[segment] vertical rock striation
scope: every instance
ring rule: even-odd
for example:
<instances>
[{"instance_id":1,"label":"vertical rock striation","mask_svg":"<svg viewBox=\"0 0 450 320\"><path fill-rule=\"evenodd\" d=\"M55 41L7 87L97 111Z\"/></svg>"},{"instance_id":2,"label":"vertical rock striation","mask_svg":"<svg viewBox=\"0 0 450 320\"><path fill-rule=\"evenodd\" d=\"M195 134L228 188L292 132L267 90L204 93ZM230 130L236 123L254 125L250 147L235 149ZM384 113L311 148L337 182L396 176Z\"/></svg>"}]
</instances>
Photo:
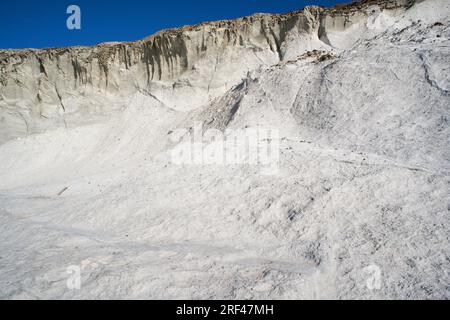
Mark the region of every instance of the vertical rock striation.
<instances>
[{"instance_id":1,"label":"vertical rock striation","mask_svg":"<svg viewBox=\"0 0 450 320\"><path fill-rule=\"evenodd\" d=\"M131 96L138 93L157 99L168 107L182 111L194 109L205 104L211 99L225 92L243 78L248 72L263 66L270 66L284 60L292 59L301 54L314 49L337 50L350 47L365 34L369 36L367 23L372 10L386 11L388 15L395 15L407 9L413 0L390 1L362 1L351 5L326 8L311 6L299 11L283 14L257 14L239 19L211 22L162 31L142 40L122 43L105 43L92 47L80 47L15 50L0 50L0 118L3 124L0 130L0 141L64 125L74 126L84 123L83 114L87 113L101 116L124 106L116 105L113 97L119 95ZM344 41L339 40L351 29L354 38L346 36ZM82 97L75 101L74 97Z\"/></svg>"}]
</instances>

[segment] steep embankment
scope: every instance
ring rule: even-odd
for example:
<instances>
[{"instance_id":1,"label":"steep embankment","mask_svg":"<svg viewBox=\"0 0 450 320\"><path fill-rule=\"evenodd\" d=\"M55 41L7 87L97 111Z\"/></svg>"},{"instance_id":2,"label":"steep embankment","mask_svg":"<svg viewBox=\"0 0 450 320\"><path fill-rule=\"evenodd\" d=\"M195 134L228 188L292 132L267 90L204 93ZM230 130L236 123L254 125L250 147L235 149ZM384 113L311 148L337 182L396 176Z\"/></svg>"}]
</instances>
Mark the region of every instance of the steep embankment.
<instances>
[{"instance_id":1,"label":"steep embankment","mask_svg":"<svg viewBox=\"0 0 450 320\"><path fill-rule=\"evenodd\" d=\"M148 96L149 100L157 99L170 108L184 111L198 108L207 104L209 100L222 94L236 84L250 71L292 59L307 51L323 49L329 50L350 48L360 38L373 36L384 30L398 14L410 5L413 1L376 1L377 7L369 6L373 1L330 9L317 7L308 7L303 10L282 15L260 14L235 20L212 22L175 29L162 31L141 41L125 43L107 43L92 47L52 48L41 50L0 51L0 117L3 125L0 129L0 143L13 138L64 126L72 127L101 120L101 116L129 106L128 98L138 93Z\"/></svg>"},{"instance_id":2,"label":"steep embankment","mask_svg":"<svg viewBox=\"0 0 450 320\"><path fill-rule=\"evenodd\" d=\"M55 108L68 123L53 130L4 143L0 147L0 298L205 298L248 299L275 298L287 299L316 298L449 298L450 176L450 75L450 4L445 0L425 0L413 4L379 0L336 9L312 8L284 15L258 15L237 20L208 23L161 33L137 43L100 45L96 47L21 51L10 54L8 60L24 55L23 62L15 67L11 61L1 66L9 71L3 74L3 104L5 137L24 136L23 123L28 123L30 133L52 120L32 116L36 106L47 112L54 101ZM216 136L203 136L201 157L221 144L214 137L239 135L245 130L269 130L278 134L258 136L258 146L266 147L269 140L279 146L271 168L253 164L247 159L237 163L180 162L178 148L189 144L199 124ZM164 58L155 64L157 52L145 54L154 58L142 61L144 43L170 43L177 48L172 60ZM67 268L73 266L81 271L81 290L74 290L67 286ZM99 52L108 52L108 81L97 60ZM36 58L61 51L61 58L43 59L42 73ZM33 100L38 91L47 92L47 100ZM85 71L75 72L71 59L76 59ZM22 122L14 120L13 112L22 111ZM202 52L202 38L209 41ZM158 52L170 52L168 44Z\"/></svg>"}]
</instances>

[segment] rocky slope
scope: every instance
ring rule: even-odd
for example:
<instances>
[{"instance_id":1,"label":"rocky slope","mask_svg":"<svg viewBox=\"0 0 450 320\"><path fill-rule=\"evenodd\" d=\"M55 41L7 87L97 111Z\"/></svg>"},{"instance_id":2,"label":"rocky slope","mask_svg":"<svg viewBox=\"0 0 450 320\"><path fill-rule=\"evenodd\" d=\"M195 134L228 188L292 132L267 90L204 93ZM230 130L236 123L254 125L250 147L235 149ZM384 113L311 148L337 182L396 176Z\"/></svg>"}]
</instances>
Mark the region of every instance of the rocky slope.
<instances>
[{"instance_id":1,"label":"rocky slope","mask_svg":"<svg viewBox=\"0 0 450 320\"><path fill-rule=\"evenodd\" d=\"M0 179L0 298L273 298L277 299L328 298L429 298L448 299L450 278L450 147L450 4L443 0L407 1L385 1L379 0L332 8L308 7L301 11L280 15L259 14L237 20L213 22L164 31L138 42L107 44L91 47L4 51L0 55L0 108L1 112ZM218 137L238 136L246 130L264 130L267 135L258 135L258 147L272 140L278 147L270 168L245 160L228 163L178 161L179 149L190 145L192 134L214 132L215 138L202 136L202 156L205 161L205 150L218 150ZM69 288L67 269L75 266L81 270L81 288Z\"/></svg>"},{"instance_id":2,"label":"rocky slope","mask_svg":"<svg viewBox=\"0 0 450 320\"><path fill-rule=\"evenodd\" d=\"M248 71L286 61L308 51L334 48L347 49L363 36L370 37L384 29L391 19L413 3L409 0L396 1L375 1L376 7L370 6L371 2L333 8L308 7L301 11L278 15L259 14L235 20L212 22L176 29L162 31L141 41L125 43L107 43L92 47L52 48L41 50L26 50L0 51L0 117L4 124L0 130L0 143L13 138L43 131L60 126L75 126L87 123L86 113L92 116L100 116L122 108L116 101L116 96L129 96L138 92L161 101L169 107L179 110L190 110L206 104L212 99L224 93L243 78Z\"/></svg>"}]
</instances>

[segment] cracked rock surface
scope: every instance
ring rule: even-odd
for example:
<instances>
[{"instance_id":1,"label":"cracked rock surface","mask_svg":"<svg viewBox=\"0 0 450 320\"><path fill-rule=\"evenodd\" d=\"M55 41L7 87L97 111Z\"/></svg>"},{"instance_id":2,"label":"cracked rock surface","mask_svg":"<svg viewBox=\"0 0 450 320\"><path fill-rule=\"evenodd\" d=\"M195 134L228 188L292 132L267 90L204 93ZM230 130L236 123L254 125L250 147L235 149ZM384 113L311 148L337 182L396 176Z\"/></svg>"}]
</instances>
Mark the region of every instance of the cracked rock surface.
<instances>
[{"instance_id":1,"label":"cracked rock surface","mask_svg":"<svg viewBox=\"0 0 450 320\"><path fill-rule=\"evenodd\" d=\"M404 1L371 0L333 8L310 7L283 15L260 14L235 20L212 22L163 31L140 41L84 47L0 51L0 298L33 299L130 299L322 299L450 299L450 4L444 0ZM279 145L276 171L267 174L260 167L247 164L174 164L173 153L199 125L225 134L264 128L277 131L276 141ZM75 266L81 271L80 289L70 289L68 268ZM214 141L206 140L205 146L214 146Z\"/></svg>"}]
</instances>

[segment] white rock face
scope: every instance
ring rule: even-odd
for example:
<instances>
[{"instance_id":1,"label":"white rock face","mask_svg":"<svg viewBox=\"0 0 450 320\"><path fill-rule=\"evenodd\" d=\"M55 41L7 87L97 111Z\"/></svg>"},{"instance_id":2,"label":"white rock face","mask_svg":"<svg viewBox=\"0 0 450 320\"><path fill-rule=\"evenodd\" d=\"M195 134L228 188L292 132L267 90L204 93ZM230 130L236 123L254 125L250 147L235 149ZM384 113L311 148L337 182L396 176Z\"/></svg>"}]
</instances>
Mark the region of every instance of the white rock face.
<instances>
[{"instance_id":1,"label":"white rock face","mask_svg":"<svg viewBox=\"0 0 450 320\"><path fill-rule=\"evenodd\" d=\"M134 298L343 299L450 298L450 70L450 4L444 0L404 1L377 0L328 9L315 7L283 15L260 14L231 21L218 21L161 32L142 41L82 47L0 52L0 298L44 298L57 299ZM231 141L231 137L258 132L257 148L234 163L225 160L231 151L221 146L219 136ZM194 149L193 162L176 156L191 146L190 137L203 133L200 149ZM270 168L251 162L255 152L259 158L270 141L272 148ZM207 161L208 150L224 150L223 161ZM78 269L80 275L79 290L74 281Z\"/></svg>"}]
</instances>

